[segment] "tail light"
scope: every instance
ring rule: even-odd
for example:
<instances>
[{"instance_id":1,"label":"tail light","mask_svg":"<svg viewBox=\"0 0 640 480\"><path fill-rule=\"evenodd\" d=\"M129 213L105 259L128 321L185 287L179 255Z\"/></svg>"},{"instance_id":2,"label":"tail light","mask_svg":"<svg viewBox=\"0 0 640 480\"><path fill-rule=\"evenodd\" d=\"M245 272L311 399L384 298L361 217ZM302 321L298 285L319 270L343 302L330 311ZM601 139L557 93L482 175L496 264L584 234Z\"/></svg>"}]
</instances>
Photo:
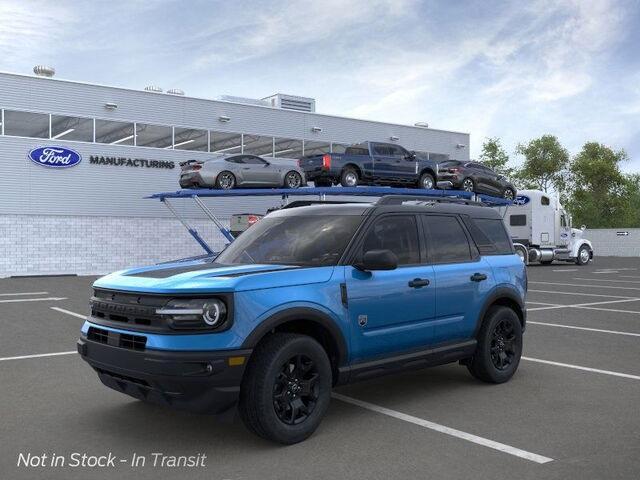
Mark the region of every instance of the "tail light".
<instances>
[{"instance_id":1,"label":"tail light","mask_svg":"<svg viewBox=\"0 0 640 480\"><path fill-rule=\"evenodd\" d=\"M202 166L201 164L196 164L192 165L191 169L194 170L199 170L203 167Z\"/></svg>"},{"instance_id":2,"label":"tail light","mask_svg":"<svg viewBox=\"0 0 640 480\"><path fill-rule=\"evenodd\" d=\"M297 162L297 166L300 167L301 167L301 159L298 159Z\"/></svg>"},{"instance_id":3,"label":"tail light","mask_svg":"<svg viewBox=\"0 0 640 480\"><path fill-rule=\"evenodd\" d=\"M248 215L248 220L247 218L248 226L251 226L259 221L259 217L255 215Z\"/></svg>"},{"instance_id":4,"label":"tail light","mask_svg":"<svg viewBox=\"0 0 640 480\"><path fill-rule=\"evenodd\" d=\"M331 167L331 155L329 154L324 154L322 158L323 163L322 165L323 169L330 169Z\"/></svg>"},{"instance_id":5,"label":"tail light","mask_svg":"<svg viewBox=\"0 0 640 480\"><path fill-rule=\"evenodd\" d=\"M450 173L457 173L461 170L459 168L455 167L448 169Z\"/></svg>"}]
</instances>

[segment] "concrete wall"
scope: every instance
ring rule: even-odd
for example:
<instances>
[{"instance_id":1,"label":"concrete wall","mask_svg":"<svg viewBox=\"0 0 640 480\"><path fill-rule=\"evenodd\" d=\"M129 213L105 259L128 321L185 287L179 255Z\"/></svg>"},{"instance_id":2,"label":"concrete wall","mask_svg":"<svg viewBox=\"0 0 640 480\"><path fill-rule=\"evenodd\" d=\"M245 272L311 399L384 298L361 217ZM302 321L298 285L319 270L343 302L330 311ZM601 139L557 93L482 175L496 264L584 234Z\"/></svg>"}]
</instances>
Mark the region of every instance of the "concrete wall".
<instances>
[{"instance_id":1,"label":"concrete wall","mask_svg":"<svg viewBox=\"0 0 640 480\"><path fill-rule=\"evenodd\" d=\"M146 265L205 253L177 220L166 218L32 215L0 215L0 277L28 275L86 274L104 274L129 267ZM196 220L191 223L216 251L224 247L224 240L210 222ZM229 219L220 219L228 226Z\"/></svg>"},{"instance_id":2,"label":"concrete wall","mask_svg":"<svg viewBox=\"0 0 640 480\"><path fill-rule=\"evenodd\" d=\"M621 228L619 229L587 229L585 233L584 237L592 242L594 249L595 256L640 257L640 228ZM626 232L629 235L621 235Z\"/></svg>"}]
</instances>

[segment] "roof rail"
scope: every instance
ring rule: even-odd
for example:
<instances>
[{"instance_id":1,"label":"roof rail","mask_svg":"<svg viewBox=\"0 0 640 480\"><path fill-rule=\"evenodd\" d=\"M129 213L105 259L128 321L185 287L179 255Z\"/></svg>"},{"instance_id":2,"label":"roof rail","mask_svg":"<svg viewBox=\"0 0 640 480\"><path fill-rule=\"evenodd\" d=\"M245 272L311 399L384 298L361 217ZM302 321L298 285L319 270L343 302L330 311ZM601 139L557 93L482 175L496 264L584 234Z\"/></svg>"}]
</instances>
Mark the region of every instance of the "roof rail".
<instances>
[{"instance_id":1,"label":"roof rail","mask_svg":"<svg viewBox=\"0 0 640 480\"><path fill-rule=\"evenodd\" d=\"M462 204L480 206L486 206L486 204L482 202L464 198L439 196L417 195L398 195L390 194L382 197L375 203L378 205L389 205L400 204L409 201L424 203L429 202Z\"/></svg>"}]
</instances>

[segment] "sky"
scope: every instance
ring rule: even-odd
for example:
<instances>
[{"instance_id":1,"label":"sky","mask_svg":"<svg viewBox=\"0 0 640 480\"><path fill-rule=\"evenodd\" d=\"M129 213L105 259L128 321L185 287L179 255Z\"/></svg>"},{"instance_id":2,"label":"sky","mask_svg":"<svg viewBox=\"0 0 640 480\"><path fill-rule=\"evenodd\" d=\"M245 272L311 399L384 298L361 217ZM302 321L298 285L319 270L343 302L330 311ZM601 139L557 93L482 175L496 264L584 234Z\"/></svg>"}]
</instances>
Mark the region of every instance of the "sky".
<instances>
[{"instance_id":1,"label":"sky","mask_svg":"<svg viewBox=\"0 0 640 480\"><path fill-rule=\"evenodd\" d=\"M478 157L485 137L499 137L516 163L522 160L514 154L516 145L547 133L555 135L573 155L589 140L627 151L630 159L622 169L640 173L640 0L494 1L343 0L171 1L70 1L0 0L0 71L30 74L35 64L53 65L59 78L140 89L147 85L184 89L187 95L210 98L226 95L260 98L279 92L316 98L317 112L403 124L426 122L433 128L471 133L471 156Z\"/></svg>"}]
</instances>

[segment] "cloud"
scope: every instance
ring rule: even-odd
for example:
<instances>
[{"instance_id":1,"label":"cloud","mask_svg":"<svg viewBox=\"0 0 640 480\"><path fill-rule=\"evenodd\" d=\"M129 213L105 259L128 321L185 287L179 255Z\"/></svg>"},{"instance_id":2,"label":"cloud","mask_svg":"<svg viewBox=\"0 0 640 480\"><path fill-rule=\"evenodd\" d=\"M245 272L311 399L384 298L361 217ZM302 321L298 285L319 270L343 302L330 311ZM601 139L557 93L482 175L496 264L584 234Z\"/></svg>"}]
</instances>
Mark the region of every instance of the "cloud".
<instances>
[{"instance_id":1,"label":"cloud","mask_svg":"<svg viewBox=\"0 0 640 480\"><path fill-rule=\"evenodd\" d=\"M3 64L8 65L20 63L27 57L42 55L50 58L52 51L57 49L60 41L64 38L67 31L67 26L75 22L76 18L72 11L57 3L45 1L0 0L0 57Z\"/></svg>"}]
</instances>

